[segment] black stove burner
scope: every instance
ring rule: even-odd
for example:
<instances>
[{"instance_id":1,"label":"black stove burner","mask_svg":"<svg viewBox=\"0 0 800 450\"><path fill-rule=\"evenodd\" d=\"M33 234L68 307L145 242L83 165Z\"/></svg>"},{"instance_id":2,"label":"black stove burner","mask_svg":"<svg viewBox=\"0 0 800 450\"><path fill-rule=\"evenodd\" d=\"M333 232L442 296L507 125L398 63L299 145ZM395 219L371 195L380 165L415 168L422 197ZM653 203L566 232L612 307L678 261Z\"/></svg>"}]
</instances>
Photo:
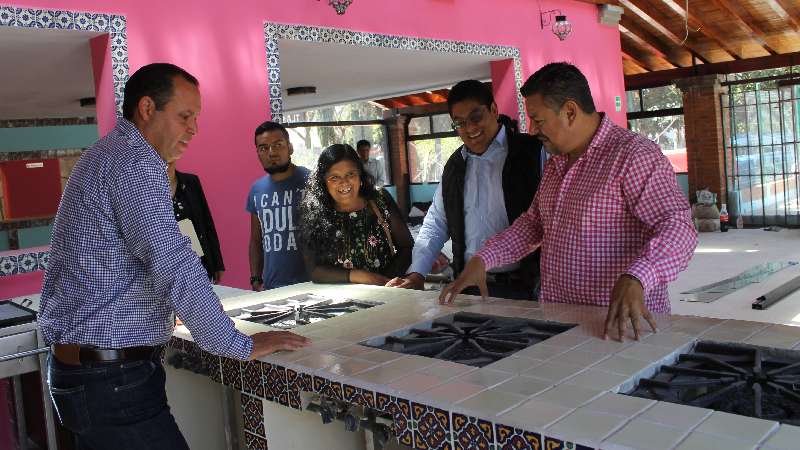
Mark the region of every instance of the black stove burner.
<instances>
[{"instance_id":1,"label":"black stove burner","mask_svg":"<svg viewBox=\"0 0 800 450\"><path fill-rule=\"evenodd\" d=\"M680 355L675 364L662 366L661 370L652 378L641 379L638 386L629 395L706 408L747 416L772 420L794 425L800 425L800 352L736 344L725 344L710 342L699 342L691 353Z\"/></svg>"},{"instance_id":2,"label":"black stove burner","mask_svg":"<svg viewBox=\"0 0 800 450\"><path fill-rule=\"evenodd\" d=\"M232 317L248 321L265 324L275 328L288 329L316 322L380 305L382 303L353 300L347 300L336 303L332 300L313 301L319 297L310 297L306 300L310 303L293 302L284 304L271 304L261 305L257 308L245 308L235 311Z\"/></svg>"},{"instance_id":3,"label":"black stove burner","mask_svg":"<svg viewBox=\"0 0 800 450\"><path fill-rule=\"evenodd\" d=\"M362 344L368 346L401 353L436 358L473 366L481 367L509 356L521 350L569 329L575 325L461 312L434 320L429 327L412 327L406 334L398 336L392 335L371 339Z\"/></svg>"}]
</instances>

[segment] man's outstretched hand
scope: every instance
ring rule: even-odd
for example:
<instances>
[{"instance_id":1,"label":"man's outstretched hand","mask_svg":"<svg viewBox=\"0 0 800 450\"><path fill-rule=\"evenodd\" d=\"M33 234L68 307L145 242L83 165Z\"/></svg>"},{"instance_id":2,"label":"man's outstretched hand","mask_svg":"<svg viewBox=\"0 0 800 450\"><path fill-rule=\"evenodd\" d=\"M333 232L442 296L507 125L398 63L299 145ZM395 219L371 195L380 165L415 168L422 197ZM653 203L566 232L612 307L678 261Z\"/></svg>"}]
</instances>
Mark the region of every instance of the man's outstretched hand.
<instances>
[{"instance_id":1,"label":"man's outstretched hand","mask_svg":"<svg viewBox=\"0 0 800 450\"><path fill-rule=\"evenodd\" d=\"M627 321L631 321L635 339L639 340L641 332L640 321L641 316L648 322L654 333L657 332L656 324L653 316L644 303L644 290L639 280L632 276L623 273L618 279L612 291L607 317L605 323L603 339L608 339L611 328L618 329L619 340L623 341Z\"/></svg>"},{"instance_id":2,"label":"man's outstretched hand","mask_svg":"<svg viewBox=\"0 0 800 450\"><path fill-rule=\"evenodd\" d=\"M283 350L296 350L308 345L312 342L307 338L288 331L271 331L269 332L262 332L252 335L253 343L253 349L250 356L251 360Z\"/></svg>"},{"instance_id":3,"label":"man's outstretched hand","mask_svg":"<svg viewBox=\"0 0 800 450\"><path fill-rule=\"evenodd\" d=\"M481 295L484 301L488 295L488 290L486 282L486 272L484 263L479 257L473 256L468 262L459 277L453 282L445 286L440 293L439 300L439 304L449 304L453 302L456 296L469 286L478 286Z\"/></svg>"}]
</instances>

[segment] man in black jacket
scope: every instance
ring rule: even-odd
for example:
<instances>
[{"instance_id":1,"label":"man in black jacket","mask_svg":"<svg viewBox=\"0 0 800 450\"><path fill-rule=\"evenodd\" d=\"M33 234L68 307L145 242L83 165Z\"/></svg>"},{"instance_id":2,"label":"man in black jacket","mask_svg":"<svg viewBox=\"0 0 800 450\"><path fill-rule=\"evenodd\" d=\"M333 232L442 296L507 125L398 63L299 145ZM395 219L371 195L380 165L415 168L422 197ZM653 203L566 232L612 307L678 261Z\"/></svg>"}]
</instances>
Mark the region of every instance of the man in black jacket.
<instances>
[{"instance_id":1,"label":"man in black jacket","mask_svg":"<svg viewBox=\"0 0 800 450\"><path fill-rule=\"evenodd\" d=\"M499 114L490 87L476 80L465 80L455 85L449 93L448 106L453 125L464 143L448 160L444 168L442 179L415 243L411 265L405 276L391 280L386 286L422 289L425 277L448 238L452 240L453 257L452 266L457 277L465 263L481 246L485 240L506 228L530 206L539 183L541 172L541 142L529 135L520 133L514 120ZM497 297L520 299L535 299L538 291L539 269L537 251L517 264L498 268L488 276L489 295Z\"/></svg>"},{"instance_id":2,"label":"man in black jacket","mask_svg":"<svg viewBox=\"0 0 800 450\"><path fill-rule=\"evenodd\" d=\"M201 261L210 278L215 284L219 284L225 269L218 237L210 210L199 179L196 175L177 171L174 162L168 165L168 175L173 201L173 211L180 226L182 221L188 219L191 223L190 240L193 232L199 243ZM187 231L190 227L181 226L182 233Z\"/></svg>"}]
</instances>

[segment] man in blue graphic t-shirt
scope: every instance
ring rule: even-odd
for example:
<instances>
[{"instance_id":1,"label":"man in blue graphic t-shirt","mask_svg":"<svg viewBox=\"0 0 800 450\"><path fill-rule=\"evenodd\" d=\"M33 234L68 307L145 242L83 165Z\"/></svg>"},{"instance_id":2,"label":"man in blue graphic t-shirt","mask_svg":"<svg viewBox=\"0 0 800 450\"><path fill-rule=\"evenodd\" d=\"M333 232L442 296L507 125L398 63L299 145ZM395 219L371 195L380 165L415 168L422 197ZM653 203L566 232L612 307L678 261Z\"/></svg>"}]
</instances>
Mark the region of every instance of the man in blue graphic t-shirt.
<instances>
[{"instance_id":1,"label":"man in blue graphic t-shirt","mask_svg":"<svg viewBox=\"0 0 800 450\"><path fill-rule=\"evenodd\" d=\"M253 290L258 291L280 287L310 280L306 273L302 255L298 248L296 234L298 214L297 210L309 172L307 168L295 166L291 161L293 151L288 132L281 124L267 121L260 125L255 132L255 145L259 159L267 174L255 182L251 188L247 201L246 208L251 214L251 234L249 248L250 280Z\"/></svg>"}]
</instances>

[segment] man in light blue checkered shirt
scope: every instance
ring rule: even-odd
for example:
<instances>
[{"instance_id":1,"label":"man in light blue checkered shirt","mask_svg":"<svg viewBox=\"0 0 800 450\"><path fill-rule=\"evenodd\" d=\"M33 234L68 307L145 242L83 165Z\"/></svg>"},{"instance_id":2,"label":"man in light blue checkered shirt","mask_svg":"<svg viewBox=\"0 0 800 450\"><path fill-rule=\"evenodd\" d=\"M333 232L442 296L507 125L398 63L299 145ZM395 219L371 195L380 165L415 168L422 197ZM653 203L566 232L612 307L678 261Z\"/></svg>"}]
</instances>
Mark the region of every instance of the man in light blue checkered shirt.
<instances>
[{"instance_id":1,"label":"man in light blue checkered shirt","mask_svg":"<svg viewBox=\"0 0 800 450\"><path fill-rule=\"evenodd\" d=\"M115 128L82 155L67 183L55 221L48 269L45 276L38 324L46 341L54 347L49 369L49 388L63 425L74 432L81 443L93 449L177 449L188 448L167 406L160 347L170 339L173 329L173 312L178 314L200 347L212 353L242 360L259 357L278 350L292 350L308 344L307 339L289 332L260 333L250 337L236 330L232 321L225 315L197 255L191 249L190 240L182 235L174 218L166 164L179 158L196 132L201 101L196 78L172 64L152 64L139 69L126 84L123 114Z\"/></svg>"}]
</instances>

